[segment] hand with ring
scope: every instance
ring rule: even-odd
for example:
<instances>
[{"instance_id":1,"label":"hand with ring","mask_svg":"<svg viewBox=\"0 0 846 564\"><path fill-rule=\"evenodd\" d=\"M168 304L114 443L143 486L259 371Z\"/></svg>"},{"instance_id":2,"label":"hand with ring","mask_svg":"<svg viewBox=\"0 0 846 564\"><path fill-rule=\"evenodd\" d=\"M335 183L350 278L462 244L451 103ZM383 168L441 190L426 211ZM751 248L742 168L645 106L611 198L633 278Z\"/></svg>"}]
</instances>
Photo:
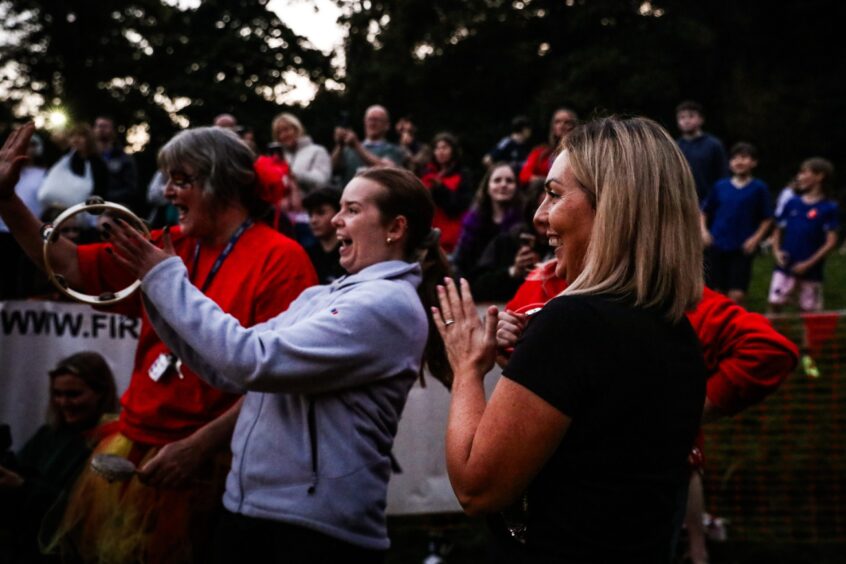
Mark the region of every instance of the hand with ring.
<instances>
[{"instance_id":1,"label":"hand with ring","mask_svg":"<svg viewBox=\"0 0 846 564\"><path fill-rule=\"evenodd\" d=\"M457 382L460 378L472 375L481 378L493 368L496 354L496 330L498 309L493 305L487 310L484 323L480 319L470 291L469 283L463 278L460 282L460 290L451 278L445 278L444 285L437 288L440 308L432 308L434 322L444 342L445 348ZM454 324L457 330L446 330Z\"/></svg>"}]
</instances>

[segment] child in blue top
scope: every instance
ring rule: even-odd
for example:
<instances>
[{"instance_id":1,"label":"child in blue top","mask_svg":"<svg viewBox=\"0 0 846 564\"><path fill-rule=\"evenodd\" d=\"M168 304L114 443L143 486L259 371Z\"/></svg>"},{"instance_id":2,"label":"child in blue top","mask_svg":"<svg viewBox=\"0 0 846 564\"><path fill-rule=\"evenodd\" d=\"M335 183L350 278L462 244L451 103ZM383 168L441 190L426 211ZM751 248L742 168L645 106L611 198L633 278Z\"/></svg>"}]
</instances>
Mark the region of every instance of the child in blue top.
<instances>
[{"instance_id":1,"label":"child in blue top","mask_svg":"<svg viewBox=\"0 0 846 564\"><path fill-rule=\"evenodd\" d=\"M752 172L757 165L757 150L750 143L737 143L731 148L729 166L733 176L716 182L702 205L702 230L706 251L706 284L713 289L722 292L739 304L743 301L750 281L752 261L759 245L771 226L772 218L769 188L764 182L752 176Z\"/></svg>"},{"instance_id":2,"label":"child in blue top","mask_svg":"<svg viewBox=\"0 0 846 564\"><path fill-rule=\"evenodd\" d=\"M697 193L701 203L706 198L712 186L727 174L728 170L725 150L721 141L716 137L703 131L703 126L705 121L704 110L699 103L688 100L679 104L676 109L677 124L681 135L676 141L689 164L696 184Z\"/></svg>"},{"instance_id":3,"label":"child in blue top","mask_svg":"<svg viewBox=\"0 0 846 564\"><path fill-rule=\"evenodd\" d=\"M776 264L771 283L769 295L770 311L778 312L798 288L798 305L802 311L818 311L822 309L822 286L824 258L837 245L838 205L827 197L826 191L833 173L833 167L828 160L820 158L810 158L802 163L796 181L797 196L788 201L776 218L776 229L773 239L773 247Z\"/></svg>"}]
</instances>

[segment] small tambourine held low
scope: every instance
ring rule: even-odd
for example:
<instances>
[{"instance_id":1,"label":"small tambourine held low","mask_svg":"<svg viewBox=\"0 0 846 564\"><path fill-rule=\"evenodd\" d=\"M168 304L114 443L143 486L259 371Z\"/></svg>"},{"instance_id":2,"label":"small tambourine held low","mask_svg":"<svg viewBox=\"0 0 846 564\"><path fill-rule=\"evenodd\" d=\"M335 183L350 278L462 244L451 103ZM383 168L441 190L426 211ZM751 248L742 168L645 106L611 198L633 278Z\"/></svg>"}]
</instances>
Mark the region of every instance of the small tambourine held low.
<instances>
[{"instance_id":1,"label":"small tambourine held low","mask_svg":"<svg viewBox=\"0 0 846 564\"><path fill-rule=\"evenodd\" d=\"M133 462L121 456L110 454L98 454L93 456L90 462L91 469L109 482L124 481L131 479L136 473L136 467Z\"/></svg>"},{"instance_id":2,"label":"small tambourine held low","mask_svg":"<svg viewBox=\"0 0 846 564\"><path fill-rule=\"evenodd\" d=\"M43 247L43 259L46 272L50 280L61 292L75 300L92 305L108 305L121 301L133 293L141 284L140 280L135 281L124 289L116 292L106 292L96 296L83 293L70 288L64 276L55 272L50 262L50 246L59 240L62 226L69 219L83 212L95 215L111 212L128 217L131 225L142 232L149 239L151 234L145 223L130 210L122 205L105 201L99 197L91 197L83 203L68 208L57 217L52 224L45 224L41 229L41 235L44 242Z\"/></svg>"}]
</instances>

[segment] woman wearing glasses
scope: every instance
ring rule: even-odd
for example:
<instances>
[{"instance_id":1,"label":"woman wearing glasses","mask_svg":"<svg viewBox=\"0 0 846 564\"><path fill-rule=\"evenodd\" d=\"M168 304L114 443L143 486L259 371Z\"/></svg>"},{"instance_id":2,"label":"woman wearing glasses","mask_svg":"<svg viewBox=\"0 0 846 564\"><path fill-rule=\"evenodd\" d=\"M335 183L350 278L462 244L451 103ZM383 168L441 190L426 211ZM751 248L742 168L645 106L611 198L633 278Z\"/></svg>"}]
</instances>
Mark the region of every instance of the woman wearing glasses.
<instances>
[{"instance_id":1,"label":"woman wearing glasses","mask_svg":"<svg viewBox=\"0 0 846 564\"><path fill-rule=\"evenodd\" d=\"M174 356L151 327L138 294L114 307L115 311L143 319L130 383L121 400L120 432L103 440L95 452L123 455L138 465L138 475L127 484L109 484L89 471L79 479L61 529L83 560L124 561L178 561L204 560L191 535L209 536L204 524L217 504L226 468L227 447L240 406L237 394L223 392L207 384ZM225 311L248 327L279 314L305 289L317 281L307 256L300 246L254 219L267 210L253 166L254 154L234 133L220 128L196 128L179 133L159 151L159 165L169 179L164 193L179 211L179 224L169 235L175 252L186 266L190 282ZM54 245L53 268L64 275L70 286L94 294L126 287L132 278L117 262L110 244L76 246L63 239ZM37 265L41 263L41 223L28 212L13 190L33 126L28 124L12 134L0 152L0 214L22 247ZM160 231L152 236L155 242L163 237Z\"/></svg>"},{"instance_id":2,"label":"woman wearing glasses","mask_svg":"<svg viewBox=\"0 0 846 564\"><path fill-rule=\"evenodd\" d=\"M382 562L389 544L385 511L387 486L392 467L391 448L406 398L425 360L433 374L448 382L449 368L426 306L435 304L435 287L448 273L448 264L438 242L438 231L431 228L435 207L428 189L408 170L375 167L352 178L342 194L340 211L332 218L340 243L340 265L349 273L330 284L307 289L283 314L250 329L226 314L187 282L185 265L125 226L113 231L115 247L125 265L142 279L145 304L155 328L180 356L214 386L246 393L232 442L233 460L223 501L226 508L215 535L217 561L271 561L295 564L317 562Z\"/></svg>"}]
</instances>

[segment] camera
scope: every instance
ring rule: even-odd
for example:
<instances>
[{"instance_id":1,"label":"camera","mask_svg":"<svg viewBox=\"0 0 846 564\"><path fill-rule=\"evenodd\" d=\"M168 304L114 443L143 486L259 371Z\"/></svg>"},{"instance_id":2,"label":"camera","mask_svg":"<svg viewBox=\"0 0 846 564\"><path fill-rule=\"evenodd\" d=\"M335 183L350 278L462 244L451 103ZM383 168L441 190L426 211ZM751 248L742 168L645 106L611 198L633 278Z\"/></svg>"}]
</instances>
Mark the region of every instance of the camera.
<instances>
[{"instance_id":1,"label":"camera","mask_svg":"<svg viewBox=\"0 0 846 564\"><path fill-rule=\"evenodd\" d=\"M536 236L530 233L521 233L519 236L522 245L530 247L534 247L536 242Z\"/></svg>"},{"instance_id":2,"label":"camera","mask_svg":"<svg viewBox=\"0 0 846 564\"><path fill-rule=\"evenodd\" d=\"M347 111L341 111L339 114L339 118L337 123L337 127L343 128L345 129L349 129L351 125L350 118L350 113Z\"/></svg>"}]
</instances>

